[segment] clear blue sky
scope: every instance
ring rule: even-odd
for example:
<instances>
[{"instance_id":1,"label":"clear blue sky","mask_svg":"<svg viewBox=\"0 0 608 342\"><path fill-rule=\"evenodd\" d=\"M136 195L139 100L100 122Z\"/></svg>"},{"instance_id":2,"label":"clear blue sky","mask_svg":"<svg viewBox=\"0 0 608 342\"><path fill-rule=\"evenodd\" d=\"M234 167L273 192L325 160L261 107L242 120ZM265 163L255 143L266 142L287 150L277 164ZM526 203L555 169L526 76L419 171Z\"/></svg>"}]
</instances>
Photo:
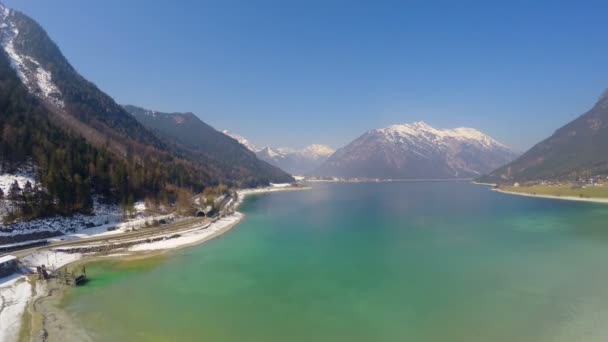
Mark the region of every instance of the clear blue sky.
<instances>
[{"instance_id":1,"label":"clear blue sky","mask_svg":"<svg viewBox=\"0 0 608 342\"><path fill-rule=\"evenodd\" d=\"M467 126L477 128L518 149L526 149L590 107L608 84L608 6L601 2L565 1L448 1L442 2L420 1L244 1L58 0L5 0L6 5L23 11L43 25L71 62L79 71L118 101L164 111L191 111L218 129L229 129L246 136L259 145L300 147L310 143L326 143L338 148L369 129L421 120L440 128Z\"/></svg>"}]
</instances>

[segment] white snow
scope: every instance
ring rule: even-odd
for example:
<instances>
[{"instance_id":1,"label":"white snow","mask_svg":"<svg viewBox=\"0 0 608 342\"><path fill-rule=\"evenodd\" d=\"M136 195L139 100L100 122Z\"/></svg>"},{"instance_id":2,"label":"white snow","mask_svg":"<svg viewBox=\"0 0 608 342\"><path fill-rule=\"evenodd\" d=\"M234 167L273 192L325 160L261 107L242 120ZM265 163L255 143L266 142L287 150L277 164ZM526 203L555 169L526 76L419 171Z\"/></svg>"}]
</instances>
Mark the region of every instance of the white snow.
<instances>
[{"instance_id":1,"label":"white snow","mask_svg":"<svg viewBox=\"0 0 608 342\"><path fill-rule=\"evenodd\" d=\"M6 214L15 209L11 201L7 200L11 186L16 181L21 189L23 190L28 181L34 187L36 186L35 177L35 168L31 164L27 164L12 173L8 173L0 169L0 188L4 194L4 199L0 201L0 221ZM0 228L2 228L1 224Z\"/></svg>"},{"instance_id":2,"label":"white snow","mask_svg":"<svg viewBox=\"0 0 608 342\"><path fill-rule=\"evenodd\" d=\"M180 232L180 237L153 242L140 244L130 247L128 251L135 252L171 249L194 244L202 242L212 236L236 224L243 219L244 214L235 211L232 215L219 219L210 224L207 223L184 232ZM291 184L275 184L274 186L261 188L237 190L238 200L235 202L229 202L226 207L232 206L236 209L248 195L282 191L291 186Z\"/></svg>"},{"instance_id":3,"label":"white snow","mask_svg":"<svg viewBox=\"0 0 608 342\"><path fill-rule=\"evenodd\" d=\"M237 134L231 132L227 130L223 130L222 133L236 140L241 144L251 151L255 153L259 152L262 149L260 149L253 144L251 143L245 138Z\"/></svg>"},{"instance_id":4,"label":"white snow","mask_svg":"<svg viewBox=\"0 0 608 342\"><path fill-rule=\"evenodd\" d=\"M20 168L14 173L9 173L3 172L0 168L0 186L6 197L8 194L11 186L16 180L22 190L28 181L30 182L33 187L36 184L35 179L35 174L36 172L34 167L28 164Z\"/></svg>"},{"instance_id":5,"label":"white snow","mask_svg":"<svg viewBox=\"0 0 608 342\"><path fill-rule=\"evenodd\" d=\"M219 219L211 224L205 224L185 232L180 233L180 237L162 240L154 242L138 244L129 248L129 251L134 252L171 249L189 245L199 243L237 223L243 218L243 214L237 212L227 217Z\"/></svg>"},{"instance_id":6,"label":"white snow","mask_svg":"<svg viewBox=\"0 0 608 342\"><path fill-rule=\"evenodd\" d=\"M286 156L284 153L277 151L269 147L266 147L263 149L258 153L263 154L270 158L285 158Z\"/></svg>"},{"instance_id":7,"label":"white snow","mask_svg":"<svg viewBox=\"0 0 608 342\"><path fill-rule=\"evenodd\" d=\"M119 206L115 205L102 204L96 199L94 202L94 208L95 214L91 216L79 214L69 217L65 217L59 216L24 222L20 222L10 225L0 224L0 236L11 236L42 232L59 232L65 234L48 240L73 240L95 236L112 235L138 229L146 226L146 223L151 223L155 220L159 220L163 219L169 221L176 220L173 214L162 215L156 214L147 214L141 210L134 218L124 221L122 212ZM87 229L86 224L92 224L95 226ZM0 245L0 247L7 247L15 244L9 244L7 245ZM139 209L143 208L140 204Z\"/></svg>"},{"instance_id":8,"label":"white snow","mask_svg":"<svg viewBox=\"0 0 608 342\"><path fill-rule=\"evenodd\" d=\"M47 231L67 233L79 233L87 235L100 232L100 230L107 231L107 228L117 224L122 218L122 214L119 206L103 204L95 201L94 207L95 215L90 216L80 214L69 217L59 216L17 223L8 225L4 224L0 224L0 236L11 236L19 234L33 233ZM85 228L86 223L91 223L95 225L95 228Z\"/></svg>"},{"instance_id":9,"label":"white snow","mask_svg":"<svg viewBox=\"0 0 608 342\"><path fill-rule=\"evenodd\" d=\"M44 68L37 60L30 56L24 55L17 51L14 43L19 34L19 30L12 19L13 15L12 11L4 7L0 14L0 43L10 58L12 67L15 69L19 77L31 93L45 100L59 108L64 108L66 104L61 100L62 96L60 89L52 82L52 74Z\"/></svg>"},{"instance_id":10,"label":"white snow","mask_svg":"<svg viewBox=\"0 0 608 342\"><path fill-rule=\"evenodd\" d=\"M134 204L134 207L137 212L144 212L146 210L146 206L144 202L143 201L139 201Z\"/></svg>"},{"instance_id":11,"label":"white snow","mask_svg":"<svg viewBox=\"0 0 608 342\"><path fill-rule=\"evenodd\" d=\"M336 150L326 145L318 144L312 144L298 151L299 154L313 160L330 157Z\"/></svg>"},{"instance_id":12,"label":"white snow","mask_svg":"<svg viewBox=\"0 0 608 342\"><path fill-rule=\"evenodd\" d=\"M334 153L336 150L326 145L318 144L312 144L301 149L297 149L286 147L268 147L260 148L253 144L247 139L242 136L227 130L221 132L236 140L251 151L257 154L261 154L271 158L285 158L291 155L297 155L298 157L313 160L323 159L328 157Z\"/></svg>"},{"instance_id":13,"label":"white snow","mask_svg":"<svg viewBox=\"0 0 608 342\"><path fill-rule=\"evenodd\" d=\"M10 255L6 255L4 256L0 256L0 264L13 260L14 260L18 259L14 256Z\"/></svg>"},{"instance_id":14,"label":"white snow","mask_svg":"<svg viewBox=\"0 0 608 342\"><path fill-rule=\"evenodd\" d=\"M36 266L44 265L48 270L54 271L61 267L78 260L82 258L82 254L78 253L70 253L56 252L52 250L43 250L31 254L21 259L21 263L25 266L35 270Z\"/></svg>"},{"instance_id":15,"label":"white snow","mask_svg":"<svg viewBox=\"0 0 608 342\"><path fill-rule=\"evenodd\" d=\"M445 145L454 140L467 142L477 144L487 149L496 148L507 148L492 138L475 129L463 127L451 129L437 129L421 121L410 124L402 124L394 125L384 128L373 130L371 132L382 133L389 141L398 142L407 141L411 143L418 141L427 141L432 143Z\"/></svg>"},{"instance_id":16,"label":"white snow","mask_svg":"<svg viewBox=\"0 0 608 342\"><path fill-rule=\"evenodd\" d=\"M290 183L270 183L270 186L274 188L285 188L290 187L293 185Z\"/></svg>"},{"instance_id":17,"label":"white snow","mask_svg":"<svg viewBox=\"0 0 608 342\"><path fill-rule=\"evenodd\" d=\"M0 341L15 341L18 337L22 322L22 318L29 300L32 296L32 286L27 277L17 274L0 279Z\"/></svg>"}]
</instances>

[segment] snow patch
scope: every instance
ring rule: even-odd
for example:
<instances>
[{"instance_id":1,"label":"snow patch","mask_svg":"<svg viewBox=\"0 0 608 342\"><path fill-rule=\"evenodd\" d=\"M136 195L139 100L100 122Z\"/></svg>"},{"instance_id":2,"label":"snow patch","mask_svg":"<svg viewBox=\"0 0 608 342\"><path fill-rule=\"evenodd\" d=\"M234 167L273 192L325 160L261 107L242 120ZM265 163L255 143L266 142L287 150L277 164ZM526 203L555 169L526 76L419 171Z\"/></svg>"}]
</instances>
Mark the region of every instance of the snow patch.
<instances>
[{"instance_id":1,"label":"snow patch","mask_svg":"<svg viewBox=\"0 0 608 342\"><path fill-rule=\"evenodd\" d=\"M235 213L227 217L219 219L205 227L204 225L188 231L180 233L180 237L162 240L154 242L138 244L129 248L129 251L134 252L171 249L194 244L199 243L215 235L239 222L242 218L243 214L236 212Z\"/></svg>"},{"instance_id":2,"label":"snow patch","mask_svg":"<svg viewBox=\"0 0 608 342\"><path fill-rule=\"evenodd\" d=\"M68 264L81 259L83 254L77 253L70 253L56 252L52 250L45 250L43 251L35 252L21 259L21 264L33 270L35 270L37 266L45 265L46 268L52 271L54 271Z\"/></svg>"},{"instance_id":3,"label":"snow patch","mask_svg":"<svg viewBox=\"0 0 608 342\"><path fill-rule=\"evenodd\" d=\"M436 144L447 145L454 140L462 142L467 142L477 144L486 149L501 148L508 148L490 137L475 129L463 127L451 129L437 129L421 121L410 124L402 124L394 125L384 128L373 130L372 133L379 133L385 136L388 141L395 142L402 142L406 141L412 143L419 141L427 141Z\"/></svg>"},{"instance_id":4,"label":"snow patch","mask_svg":"<svg viewBox=\"0 0 608 342\"><path fill-rule=\"evenodd\" d=\"M270 183L270 186L274 188L285 188L290 187L293 185L290 183Z\"/></svg>"},{"instance_id":5,"label":"snow patch","mask_svg":"<svg viewBox=\"0 0 608 342\"><path fill-rule=\"evenodd\" d=\"M240 143L240 144L244 146L251 151L255 153L259 152L262 149L260 149L253 144L251 143L245 138L237 134L231 132L227 130L223 130L222 133L226 135Z\"/></svg>"},{"instance_id":6,"label":"snow patch","mask_svg":"<svg viewBox=\"0 0 608 342\"><path fill-rule=\"evenodd\" d=\"M9 191L12 184L13 184L16 180L22 190L28 181L29 181L33 188L36 184L35 179L35 168L19 168L16 172L12 173L0 173L0 188L4 193L5 196L8 196Z\"/></svg>"},{"instance_id":7,"label":"snow patch","mask_svg":"<svg viewBox=\"0 0 608 342\"><path fill-rule=\"evenodd\" d=\"M22 322L22 317L25 311L27 305L33 294L31 285L27 277L16 274L11 276L0 279L0 341L15 341L18 337Z\"/></svg>"},{"instance_id":8,"label":"snow patch","mask_svg":"<svg viewBox=\"0 0 608 342\"><path fill-rule=\"evenodd\" d=\"M19 31L13 20L14 13L5 7L0 12L0 43L10 58L11 65L15 70L22 81L31 93L59 108L63 109L65 105L62 99L62 94L58 87L52 82L52 74L47 70L33 57L21 54L15 47L15 39L19 36Z\"/></svg>"},{"instance_id":9,"label":"snow patch","mask_svg":"<svg viewBox=\"0 0 608 342\"><path fill-rule=\"evenodd\" d=\"M94 199L94 215L85 215L79 214L68 217L59 216L16 223L8 225L4 224L0 224L0 237L8 237L34 233L47 232L57 232L63 234L48 241L62 241L73 240L95 236L113 235L142 228L155 220L158 221L163 220L170 221L175 220L174 214L148 214L144 212L145 205L139 204L137 208L138 214L133 218L124 221L123 215L122 211L118 205L100 203L98 199ZM14 244L0 245L0 247L7 247Z\"/></svg>"}]
</instances>

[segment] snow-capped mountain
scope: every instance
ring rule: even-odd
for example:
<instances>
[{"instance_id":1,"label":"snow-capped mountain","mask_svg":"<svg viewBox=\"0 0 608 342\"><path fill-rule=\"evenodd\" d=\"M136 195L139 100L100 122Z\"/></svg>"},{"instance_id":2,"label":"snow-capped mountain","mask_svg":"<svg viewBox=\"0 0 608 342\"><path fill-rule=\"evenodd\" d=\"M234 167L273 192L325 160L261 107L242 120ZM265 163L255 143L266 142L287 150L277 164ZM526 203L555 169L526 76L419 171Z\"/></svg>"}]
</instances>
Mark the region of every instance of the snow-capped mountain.
<instances>
[{"instance_id":1,"label":"snow-capped mountain","mask_svg":"<svg viewBox=\"0 0 608 342\"><path fill-rule=\"evenodd\" d=\"M512 150L488 136L472 128L436 129L423 122L416 122L411 124L402 124L369 131L329 157L313 174L317 176L352 177L387 179L446 179L469 178L485 174L515 159L515 154Z\"/></svg>"},{"instance_id":2,"label":"snow-capped mountain","mask_svg":"<svg viewBox=\"0 0 608 342\"><path fill-rule=\"evenodd\" d=\"M256 153L261 150L256 146L251 143L245 138L237 134L231 132L227 130L223 130L222 133L236 140L241 144L251 151L255 153Z\"/></svg>"},{"instance_id":3,"label":"snow-capped mountain","mask_svg":"<svg viewBox=\"0 0 608 342\"><path fill-rule=\"evenodd\" d=\"M59 108L64 108L65 105L62 99L62 93L53 80L51 72L44 68L36 58L23 52L22 49L17 49L16 45L23 46L23 42L18 39L20 32L17 23L20 19L13 10L6 7L0 2L0 43L10 59L11 63L17 74L31 93L37 96L44 101L53 105Z\"/></svg>"},{"instance_id":4,"label":"snow-capped mountain","mask_svg":"<svg viewBox=\"0 0 608 342\"><path fill-rule=\"evenodd\" d=\"M259 159L261 159L271 164L275 165L288 172L295 175L306 175L319 166L336 151L327 145L313 144L301 149L275 148L266 147L256 153Z\"/></svg>"},{"instance_id":5,"label":"snow-capped mountain","mask_svg":"<svg viewBox=\"0 0 608 342\"><path fill-rule=\"evenodd\" d=\"M313 144L301 149L264 147L260 148L253 144L247 139L230 131L224 130L223 133L238 141L240 143L256 154L258 158L282 169L294 175L302 175L307 174L316 168L336 151L329 146L318 144Z\"/></svg>"}]
</instances>

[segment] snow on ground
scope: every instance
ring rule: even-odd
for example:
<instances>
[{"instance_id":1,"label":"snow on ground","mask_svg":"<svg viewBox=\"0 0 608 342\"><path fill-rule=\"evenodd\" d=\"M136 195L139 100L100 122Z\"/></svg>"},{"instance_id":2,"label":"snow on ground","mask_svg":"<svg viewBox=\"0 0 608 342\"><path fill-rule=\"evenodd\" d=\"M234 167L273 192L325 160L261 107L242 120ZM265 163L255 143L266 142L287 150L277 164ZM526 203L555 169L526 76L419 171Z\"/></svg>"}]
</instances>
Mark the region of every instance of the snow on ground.
<instances>
[{"instance_id":1,"label":"snow on ground","mask_svg":"<svg viewBox=\"0 0 608 342\"><path fill-rule=\"evenodd\" d=\"M32 296L32 286L26 277L15 273L14 275L0 279L0 341L13 341L17 340L21 326L23 314L29 301Z\"/></svg>"},{"instance_id":2,"label":"snow on ground","mask_svg":"<svg viewBox=\"0 0 608 342\"><path fill-rule=\"evenodd\" d=\"M21 264L28 267L33 270L38 266L45 265L49 270L53 271L72 262L76 261L82 258L82 254L78 253L67 253L57 252L50 250L43 250L31 254L21 259Z\"/></svg>"},{"instance_id":3,"label":"snow on ground","mask_svg":"<svg viewBox=\"0 0 608 342\"><path fill-rule=\"evenodd\" d=\"M119 222L122 218L122 214L119 206L103 204L96 201L94 207L95 215L84 215L80 214L69 217L58 216L24 222L20 222L8 225L0 224L0 237L5 236L11 236L15 235L48 231L53 232L72 233L83 232L94 228L86 228L87 225L97 227L103 226L104 232L109 227Z\"/></svg>"},{"instance_id":4,"label":"snow on ground","mask_svg":"<svg viewBox=\"0 0 608 342\"><path fill-rule=\"evenodd\" d=\"M270 183L270 186L273 188L283 188L290 187L293 185L290 183Z\"/></svg>"},{"instance_id":5,"label":"snow on ground","mask_svg":"<svg viewBox=\"0 0 608 342\"><path fill-rule=\"evenodd\" d=\"M6 197L8 194L11 186L16 180L22 190L28 181L29 181L33 187L35 184L35 177L36 171L34 167L30 166L23 166L13 173L7 173L0 170L0 186Z\"/></svg>"},{"instance_id":6,"label":"snow on ground","mask_svg":"<svg viewBox=\"0 0 608 342\"><path fill-rule=\"evenodd\" d=\"M227 217L222 218L208 225L206 228L203 226L190 230L186 232L180 233L180 237L153 242L140 244L130 247L129 251L134 252L171 249L199 243L207 239L216 234L228 229L240 221L244 215L237 212Z\"/></svg>"},{"instance_id":7,"label":"snow on ground","mask_svg":"<svg viewBox=\"0 0 608 342\"><path fill-rule=\"evenodd\" d=\"M146 206L144 202L143 201L139 201L134 204L134 207L137 212L144 212L146 210Z\"/></svg>"},{"instance_id":8,"label":"snow on ground","mask_svg":"<svg viewBox=\"0 0 608 342\"><path fill-rule=\"evenodd\" d=\"M237 190L238 200L235 204L236 206L240 205L246 196L256 194L270 193L271 192L283 191L293 186L292 184L286 183L281 184L272 184L268 187L256 188Z\"/></svg>"}]
</instances>

